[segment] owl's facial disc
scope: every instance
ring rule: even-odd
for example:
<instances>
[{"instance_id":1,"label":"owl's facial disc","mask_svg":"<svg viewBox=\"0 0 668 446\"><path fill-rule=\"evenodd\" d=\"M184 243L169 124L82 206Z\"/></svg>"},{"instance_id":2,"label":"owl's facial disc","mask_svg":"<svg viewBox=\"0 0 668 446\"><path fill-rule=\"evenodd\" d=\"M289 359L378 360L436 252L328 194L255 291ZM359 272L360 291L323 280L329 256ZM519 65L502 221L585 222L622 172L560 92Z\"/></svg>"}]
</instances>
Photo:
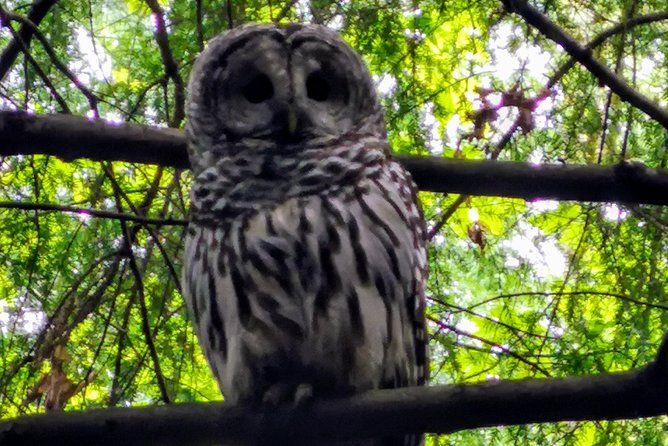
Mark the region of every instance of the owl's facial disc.
<instances>
[{"instance_id":1,"label":"owl's facial disc","mask_svg":"<svg viewBox=\"0 0 668 446\"><path fill-rule=\"evenodd\" d=\"M351 61L340 48L322 40L306 37L300 39L299 36L290 42L292 47L290 66L293 88L294 105L298 119L298 129L304 137L340 136L350 131L359 116L359 108L351 87L355 81Z\"/></svg>"},{"instance_id":2,"label":"owl's facial disc","mask_svg":"<svg viewBox=\"0 0 668 446\"><path fill-rule=\"evenodd\" d=\"M325 28L309 26L295 26L291 28L281 28L270 26L257 26L235 36L211 56L218 57L209 75L202 77L201 82L210 85L202 90L208 93L212 114L228 141L250 138L285 144L298 144L322 137L338 137L347 133L364 118L377 112L376 100L368 74L360 58L333 32Z\"/></svg>"},{"instance_id":3,"label":"owl's facial disc","mask_svg":"<svg viewBox=\"0 0 668 446\"><path fill-rule=\"evenodd\" d=\"M277 116L284 112L286 104L290 102L289 77L287 64L288 52L280 35L264 33L238 43L241 45L229 54L220 55L220 63L214 74L213 79L204 79L212 84L213 111L221 128L225 131L227 139L232 141L244 138L266 139L274 137L282 130L283 124L277 122Z\"/></svg>"}]
</instances>

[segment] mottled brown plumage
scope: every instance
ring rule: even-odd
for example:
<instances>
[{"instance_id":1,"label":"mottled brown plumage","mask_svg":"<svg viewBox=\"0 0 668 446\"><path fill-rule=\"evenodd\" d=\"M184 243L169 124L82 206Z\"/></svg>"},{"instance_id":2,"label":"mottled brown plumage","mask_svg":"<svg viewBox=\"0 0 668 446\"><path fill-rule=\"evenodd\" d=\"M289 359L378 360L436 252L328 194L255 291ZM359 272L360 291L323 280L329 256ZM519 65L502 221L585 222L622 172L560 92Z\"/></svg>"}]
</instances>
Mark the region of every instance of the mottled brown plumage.
<instances>
[{"instance_id":1,"label":"mottled brown plumage","mask_svg":"<svg viewBox=\"0 0 668 446\"><path fill-rule=\"evenodd\" d=\"M411 177L391 156L387 142L382 111L376 98L373 82L361 58L330 29L311 25L254 25L236 29L212 40L193 67L189 87L187 134L194 179L191 191L191 219L185 249L184 292L202 347L226 400L236 403L276 404L382 388L424 385L427 372L423 306L427 265L424 223ZM416 444L420 438L380 439L375 444Z\"/></svg>"}]
</instances>

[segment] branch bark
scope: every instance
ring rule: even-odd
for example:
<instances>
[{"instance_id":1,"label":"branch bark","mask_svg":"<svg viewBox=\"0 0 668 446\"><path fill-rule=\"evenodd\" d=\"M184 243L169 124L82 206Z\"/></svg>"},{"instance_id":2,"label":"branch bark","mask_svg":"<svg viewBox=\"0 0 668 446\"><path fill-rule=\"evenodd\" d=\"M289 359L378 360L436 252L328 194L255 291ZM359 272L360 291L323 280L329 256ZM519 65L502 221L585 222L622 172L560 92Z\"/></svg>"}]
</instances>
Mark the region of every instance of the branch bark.
<instances>
[{"instance_id":1,"label":"branch bark","mask_svg":"<svg viewBox=\"0 0 668 446\"><path fill-rule=\"evenodd\" d=\"M0 443L7 446L22 445L69 445L73 444L122 445L198 445L239 443L250 444L260 438L281 438L289 442L301 437L307 441L360 439L375 436L419 432L445 433L488 426L567 421L628 419L668 414L668 344L665 337L656 359L646 367L627 372L586 377L488 382L469 385L455 385L373 391L347 398L319 401L298 407L281 407L274 410L258 411L222 403L173 405L165 407L99 409L86 412L60 413L22 417L0 423Z\"/></svg>"},{"instance_id":2,"label":"branch bark","mask_svg":"<svg viewBox=\"0 0 668 446\"><path fill-rule=\"evenodd\" d=\"M646 168L643 164L627 163L612 166L548 165L534 165L516 162L476 161L453 160L433 157L396 156L412 174L421 190L436 192L491 196L501 196L531 200L540 198L549 199L606 202L638 203L668 205L668 171ZM50 115L38 116L15 112L0 112L0 156L9 156L39 154L52 155L67 161L83 158L99 161L120 161L161 165L166 167L189 168L183 131L177 129L149 127L132 124L119 125L66 115Z\"/></svg>"}]
</instances>

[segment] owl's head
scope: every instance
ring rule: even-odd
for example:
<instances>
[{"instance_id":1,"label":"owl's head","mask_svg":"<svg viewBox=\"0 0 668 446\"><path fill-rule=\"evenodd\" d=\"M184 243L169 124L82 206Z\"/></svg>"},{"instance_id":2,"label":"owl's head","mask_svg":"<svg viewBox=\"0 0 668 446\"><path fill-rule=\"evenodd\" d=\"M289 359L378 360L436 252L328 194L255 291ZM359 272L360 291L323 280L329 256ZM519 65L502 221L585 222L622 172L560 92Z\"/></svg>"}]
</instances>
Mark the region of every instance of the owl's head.
<instances>
[{"instance_id":1,"label":"owl's head","mask_svg":"<svg viewBox=\"0 0 668 446\"><path fill-rule=\"evenodd\" d=\"M354 132L384 136L384 126L382 114L371 77L362 59L333 31L323 26L311 25L251 25L235 29L213 39L194 64L189 83L188 120L187 126L191 158L201 156L204 152L234 150L233 147L258 146L266 147L309 146Z\"/></svg>"}]
</instances>

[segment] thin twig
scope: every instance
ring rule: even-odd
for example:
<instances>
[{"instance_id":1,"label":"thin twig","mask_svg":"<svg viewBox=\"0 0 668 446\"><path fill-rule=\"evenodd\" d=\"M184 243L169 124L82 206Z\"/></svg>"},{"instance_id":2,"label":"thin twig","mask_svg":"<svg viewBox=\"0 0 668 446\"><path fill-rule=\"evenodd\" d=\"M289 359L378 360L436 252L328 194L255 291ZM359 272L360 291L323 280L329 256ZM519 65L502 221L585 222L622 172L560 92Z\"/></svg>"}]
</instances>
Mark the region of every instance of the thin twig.
<instances>
[{"instance_id":1,"label":"thin twig","mask_svg":"<svg viewBox=\"0 0 668 446\"><path fill-rule=\"evenodd\" d=\"M51 95L61 107L62 112L69 114L71 113L67 104L38 63L30 53L26 44L21 37L13 28L10 24L5 25L12 35L16 44L23 53L26 59L33 67L38 75L44 83Z\"/></svg>"},{"instance_id":2,"label":"thin twig","mask_svg":"<svg viewBox=\"0 0 668 446\"><path fill-rule=\"evenodd\" d=\"M533 291L501 294L476 303L468 307L469 311L475 308L497 300L519 297L535 296L540 297L569 296L598 296L616 298L625 301L651 308L659 309L664 311L668 311L668 306L639 300L622 294L611 292L605 292L590 290L580 290L576 291L549 292L543 291Z\"/></svg>"},{"instance_id":3,"label":"thin twig","mask_svg":"<svg viewBox=\"0 0 668 446\"><path fill-rule=\"evenodd\" d=\"M502 353L514 358L532 368L540 372L545 376L549 377L552 375L538 364L528 360L522 356L499 344L482 337L473 334L460 329L452 325L446 323L434 317L427 316L427 318L442 328L446 329L456 334L470 338L491 346L498 349L500 353Z\"/></svg>"},{"instance_id":4,"label":"thin twig","mask_svg":"<svg viewBox=\"0 0 668 446\"><path fill-rule=\"evenodd\" d=\"M11 68L21 49L21 43L28 47L33 34L33 30L25 26L21 26L18 32L19 39L14 38L3 51L0 57L0 81L2 81ZM56 4L58 0L36 0L32 5L27 16L28 20L37 25L41 22L51 8Z\"/></svg>"},{"instance_id":5,"label":"thin twig","mask_svg":"<svg viewBox=\"0 0 668 446\"><path fill-rule=\"evenodd\" d=\"M130 221L143 224L162 226L185 226L188 224L187 220L175 219L164 219L145 217L129 214L93 209L47 203L40 203L5 201L0 203L0 209L36 210L74 213L82 216L91 216L100 218L111 219L122 221Z\"/></svg>"},{"instance_id":6,"label":"thin twig","mask_svg":"<svg viewBox=\"0 0 668 446\"><path fill-rule=\"evenodd\" d=\"M129 245L128 255L130 268L134 277L140 305L141 325L147 346L152 359L156 379L161 395L162 401L167 404L171 403L171 398L167 389L164 376L161 369L159 358L151 331L149 321L143 282L143 278L137 265L136 258L130 246L131 240L129 230L123 221L122 224L124 232L125 243Z\"/></svg>"},{"instance_id":7,"label":"thin twig","mask_svg":"<svg viewBox=\"0 0 668 446\"><path fill-rule=\"evenodd\" d=\"M526 22L534 27L546 37L563 47L568 54L585 67L602 83L606 85L617 94L620 98L641 110L668 130L668 112L632 88L621 78L608 68L593 57L591 49L582 45L551 21L548 17L532 6L525 0L502 0L509 12L513 12L522 16Z\"/></svg>"},{"instance_id":8,"label":"thin twig","mask_svg":"<svg viewBox=\"0 0 668 446\"><path fill-rule=\"evenodd\" d=\"M53 65L67 77L87 99L90 107L93 112L95 117L99 117L99 112L97 108L97 104L99 100L95 94L87 87L83 85L77 76L71 72L67 66L61 62L45 36L39 30L36 25L29 20L21 16L12 14L5 14L11 20L16 21L31 29L34 35L39 41L47 54Z\"/></svg>"},{"instance_id":9,"label":"thin twig","mask_svg":"<svg viewBox=\"0 0 668 446\"><path fill-rule=\"evenodd\" d=\"M136 233L133 229L129 228L125 221L120 221L122 231L124 248L127 254L130 269L135 279L135 285L140 305L141 325L147 347L153 363L153 368L161 395L162 401L168 405L172 401L167 388L154 341L154 337L151 332L146 304L143 276L138 267L135 254L132 249ZM110 163L106 163L103 167L106 175L112 181L112 187L116 201L116 206L119 213L123 213L123 206L121 201L120 188L116 180Z\"/></svg>"},{"instance_id":10,"label":"thin twig","mask_svg":"<svg viewBox=\"0 0 668 446\"><path fill-rule=\"evenodd\" d=\"M203 23L202 4L202 0L196 0L195 4L196 12L196 19L195 26L196 24L197 41L200 52L204 50L204 44Z\"/></svg>"},{"instance_id":11,"label":"thin twig","mask_svg":"<svg viewBox=\"0 0 668 446\"><path fill-rule=\"evenodd\" d=\"M184 82L179 72L178 65L175 60L170 47L164 13L157 0L145 0L155 17L156 23L156 29L155 34L158 45L167 77L171 79L174 86L174 110L172 118L169 123L169 127L178 128L185 117L185 87Z\"/></svg>"}]
</instances>

